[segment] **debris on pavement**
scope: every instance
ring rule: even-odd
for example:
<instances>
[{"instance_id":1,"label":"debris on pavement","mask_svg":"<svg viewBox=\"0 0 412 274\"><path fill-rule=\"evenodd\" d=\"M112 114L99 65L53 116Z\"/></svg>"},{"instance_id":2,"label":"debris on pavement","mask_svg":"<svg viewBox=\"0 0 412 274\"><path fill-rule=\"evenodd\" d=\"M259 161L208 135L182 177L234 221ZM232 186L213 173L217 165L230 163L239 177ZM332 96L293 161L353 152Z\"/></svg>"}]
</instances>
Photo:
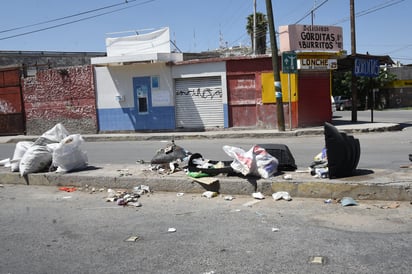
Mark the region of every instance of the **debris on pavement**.
<instances>
[{"instance_id":1,"label":"debris on pavement","mask_svg":"<svg viewBox=\"0 0 412 274\"><path fill-rule=\"evenodd\" d=\"M234 196L229 195L225 196L224 195L224 200L229 201L231 201L236 198L232 197Z\"/></svg>"},{"instance_id":2,"label":"debris on pavement","mask_svg":"<svg viewBox=\"0 0 412 274\"><path fill-rule=\"evenodd\" d=\"M340 202L343 207L348 206L358 206L358 203L351 197L343 197Z\"/></svg>"},{"instance_id":3,"label":"debris on pavement","mask_svg":"<svg viewBox=\"0 0 412 274\"><path fill-rule=\"evenodd\" d=\"M261 200L266 198L264 196L261 192L254 192L253 194L252 192L252 197L255 199Z\"/></svg>"},{"instance_id":4,"label":"debris on pavement","mask_svg":"<svg viewBox=\"0 0 412 274\"><path fill-rule=\"evenodd\" d=\"M272 230L272 232L278 232L281 230L279 228L275 227L273 227Z\"/></svg>"},{"instance_id":5,"label":"debris on pavement","mask_svg":"<svg viewBox=\"0 0 412 274\"><path fill-rule=\"evenodd\" d=\"M171 143L168 143L165 148L159 149L156 153L154 157L152 158L151 163L153 165L161 165L168 166L168 168L170 168L169 164L172 163L179 163L187 161L191 153L182 147L175 144L174 140L172 140Z\"/></svg>"},{"instance_id":6,"label":"debris on pavement","mask_svg":"<svg viewBox=\"0 0 412 274\"><path fill-rule=\"evenodd\" d=\"M273 199L276 201L280 200L282 199L287 201L291 201L292 199L289 193L284 191L278 191L280 192L276 192L272 194Z\"/></svg>"},{"instance_id":7,"label":"debris on pavement","mask_svg":"<svg viewBox=\"0 0 412 274\"><path fill-rule=\"evenodd\" d=\"M201 196L210 199L214 197L218 196L218 193L213 191L207 191L203 192Z\"/></svg>"},{"instance_id":8,"label":"debris on pavement","mask_svg":"<svg viewBox=\"0 0 412 274\"><path fill-rule=\"evenodd\" d=\"M396 201L385 205L373 205L381 209L395 209L399 207L400 207L400 203Z\"/></svg>"},{"instance_id":9,"label":"debris on pavement","mask_svg":"<svg viewBox=\"0 0 412 274\"><path fill-rule=\"evenodd\" d=\"M129 169L118 169L117 172L119 172L119 176L121 177L126 176L132 176L133 174L129 172Z\"/></svg>"},{"instance_id":10,"label":"debris on pavement","mask_svg":"<svg viewBox=\"0 0 412 274\"><path fill-rule=\"evenodd\" d=\"M168 232L171 233L173 233L177 231L177 229L172 227L170 227L169 229L168 227Z\"/></svg>"},{"instance_id":11,"label":"debris on pavement","mask_svg":"<svg viewBox=\"0 0 412 274\"><path fill-rule=\"evenodd\" d=\"M123 191L116 191L112 189L108 189L107 192L108 192L108 196L106 197L106 201L109 202L115 202L120 206L129 206L140 207L143 205L137 200L141 197L138 193Z\"/></svg>"},{"instance_id":12,"label":"debris on pavement","mask_svg":"<svg viewBox=\"0 0 412 274\"><path fill-rule=\"evenodd\" d=\"M137 186L133 188L133 193L140 195L145 195L143 194L151 193L151 190L149 186L145 185L139 185L141 186Z\"/></svg>"},{"instance_id":13,"label":"debris on pavement","mask_svg":"<svg viewBox=\"0 0 412 274\"><path fill-rule=\"evenodd\" d=\"M77 188L75 187L59 187L59 190L62 191L69 192L73 192L77 190Z\"/></svg>"}]
</instances>

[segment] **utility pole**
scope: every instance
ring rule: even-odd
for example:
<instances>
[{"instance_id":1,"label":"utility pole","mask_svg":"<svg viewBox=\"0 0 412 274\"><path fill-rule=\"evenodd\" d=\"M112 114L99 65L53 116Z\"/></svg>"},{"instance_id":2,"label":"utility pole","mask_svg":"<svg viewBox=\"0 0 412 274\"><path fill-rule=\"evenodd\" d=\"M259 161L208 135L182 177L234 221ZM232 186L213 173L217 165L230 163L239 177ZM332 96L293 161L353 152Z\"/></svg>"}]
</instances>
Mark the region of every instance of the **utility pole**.
<instances>
[{"instance_id":1,"label":"utility pole","mask_svg":"<svg viewBox=\"0 0 412 274\"><path fill-rule=\"evenodd\" d=\"M279 131L285 131L284 111L283 109L282 94L280 76L279 68L278 63L278 52L276 39L274 21L273 17L272 4L271 0L266 0L266 5L269 28L271 46L272 56L272 63L274 78L274 83L276 100L277 110L277 125Z\"/></svg>"},{"instance_id":2,"label":"utility pole","mask_svg":"<svg viewBox=\"0 0 412 274\"><path fill-rule=\"evenodd\" d=\"M254 0L253 18L253 54L255 57L256 53L256 44L257 40L256 29L257 29L256 24L257 23L256 20L256 0Z\"/></svg>"},{"instance_id":3,"label":"utility pole","mask_svg":"<svg viewBox=\"0 0 412 274\"><path fill-rule=\"evenodd\" d=\"M354 0L350 0L350 13L351 45L352 69L351 85L352 103L351 122L357 122L357 77L355 76L354 67L356 55L356 42L355 21L355 11Z\"/></svg>"}]
</instances>

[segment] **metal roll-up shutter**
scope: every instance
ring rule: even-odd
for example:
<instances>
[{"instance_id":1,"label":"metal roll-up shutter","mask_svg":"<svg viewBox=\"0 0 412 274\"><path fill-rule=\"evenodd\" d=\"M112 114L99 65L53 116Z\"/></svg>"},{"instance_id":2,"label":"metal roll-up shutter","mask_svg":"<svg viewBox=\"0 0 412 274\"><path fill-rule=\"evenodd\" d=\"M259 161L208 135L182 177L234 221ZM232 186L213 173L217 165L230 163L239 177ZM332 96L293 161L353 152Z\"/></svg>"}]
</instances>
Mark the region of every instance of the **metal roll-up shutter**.
<instances>
[{"instance_id":1,"label":"metal roll-up shutter","mask_svg":"<svg viewBox=\"0 0 412 274\"><path fill-rule=\"evenodd\" d=\"M199 77L183 79L176 79L175 83L176 107L176 127L181 128L199 128L224 127L224 119L222 99L222 91L221 76L215 77Z\"/></svg>"}]
</instances>

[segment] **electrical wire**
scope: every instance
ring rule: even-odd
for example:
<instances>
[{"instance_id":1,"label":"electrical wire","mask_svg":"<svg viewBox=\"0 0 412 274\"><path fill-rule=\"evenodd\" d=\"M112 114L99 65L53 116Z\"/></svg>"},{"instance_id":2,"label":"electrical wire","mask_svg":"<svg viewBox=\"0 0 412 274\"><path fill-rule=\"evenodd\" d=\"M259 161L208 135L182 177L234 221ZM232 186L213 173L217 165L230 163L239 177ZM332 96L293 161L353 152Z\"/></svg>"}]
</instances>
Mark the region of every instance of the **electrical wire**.
<instances>
[{"instance_id":1,"label":"electrical wire","mask_svg":"<svg viewBox=\"0 0 412 274\"><path fill-rule=\"evenodd\" d=\"M12 28L11 29L1 30L0 33L4 33L18 30L22 29L29 28L41 25L59 21L79 16L95 12L102 10L107 9L126 4L128 3L138 1L136 0L129 0L124 2L110 5L95 9L89 10L82 12L62 17L36 23L21 26Z\"/></svg>"},{"instance_id":2,"label":"electrical wire","mask_svg":"<svg viewBox=\"0 0 412 274\"><path fill-rule=\"evenodd\" d=\"M122 8L117 9L102 13L97 14L92 16L84 17L76 20L70 21L63 23L35 30L21 33L4 37L0 37L0 40L4 40L22 36L31 34L44 31L47 30L56 28L75 23L91 19L109 14L117 12L123 10L132 8L138 6L143 5L154 1L156 0L148 0L129 6ZM62 19L55 19L56 21ZM129 1L124 2L127 4L128 2Z\"/></svg>"},{"instance_id":3,"label":"electrical wire","mask_svg":"<svg viewBox=\"0 0 412 274\"><path fill-rule=\"evenodd\" d=\"M359 17L372 13L391 6L395 5L404 1L406 0L390 0L383 3L379 4L375 6L359 12L355 13L355 17ZM345 22L350 20L350 17L345 17L330 25L338 25Z\"/></svg>"}]
</instances>

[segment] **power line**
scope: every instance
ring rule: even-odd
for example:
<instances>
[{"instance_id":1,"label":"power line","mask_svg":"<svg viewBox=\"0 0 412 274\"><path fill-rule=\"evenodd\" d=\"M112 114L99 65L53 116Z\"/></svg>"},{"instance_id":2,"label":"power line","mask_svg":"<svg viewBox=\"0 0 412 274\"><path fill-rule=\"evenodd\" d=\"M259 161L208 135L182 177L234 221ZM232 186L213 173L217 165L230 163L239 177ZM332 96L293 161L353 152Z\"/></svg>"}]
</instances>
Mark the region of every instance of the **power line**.
<instances>
[{"instance_id":1,"label":"power line","mask_svg":"<svg viewBox=\"0 0 412 274\"><path fill-rule=\"evenodd\" d=\"M1 37L0 40L4 40L35 33L40 32L47 30L56 28L75 23L91 19L105 15L117 12L123 10L131 8L149 3L154 1L156 0L147 0L127 7L121 8L106 12L97 14L95 15L86 17L71 21L39 29L22 33L4 37ZM54 19L54 21L63 20L61 19ZM127 4L130 0L125 2ZM72 17L76 16L77 15L73 15ZM137 0L132 0L135 1Z\"/></svg>"},{"instance_id":2,"label":"power line","mask_svg":"<svg viewBox=\"0 0 412 274\"><path fill-rule=\"evenodd\" d=\"M404 1L406 0L390 0L383 3L379 4L375 6L362 11L356 13L355 16L355 17L359 17L375 12L388 7L395 5ZM345 22L349 20L350 19L349 17L345 17L333 24L331 25L337 25Z\"/></svg>"},{"instance_id":3,"label":"power line","mask_svg":"<svg viewBox=\"0 0 412 274\"><path fill-rule=\"evenodd\" d=\"M102 7L100 8L89 10L82 12L62 17L36 23L32 24L25 25L4 30L0 31L0 33L4 33L18 30L26 28L30 28L32 27L50 23L67 19L91 13L102 10L107 9L126 4L128 3L138 1L136 0L130 0L124 2L111 5Z\"/></svg>"},{"instance_id":4,"label":"power line","mask_svg":"<svg viewBox=\"0 0 412 274\"><path fill-rule=\"evenodd\" d=\"M303 20L308 16L310 15L316 10L325 4L328 0L324 0L322 3L317 6L313 8L300 19L296 22L294 23L297 24Z\"/></svg>"}]
</instances>

